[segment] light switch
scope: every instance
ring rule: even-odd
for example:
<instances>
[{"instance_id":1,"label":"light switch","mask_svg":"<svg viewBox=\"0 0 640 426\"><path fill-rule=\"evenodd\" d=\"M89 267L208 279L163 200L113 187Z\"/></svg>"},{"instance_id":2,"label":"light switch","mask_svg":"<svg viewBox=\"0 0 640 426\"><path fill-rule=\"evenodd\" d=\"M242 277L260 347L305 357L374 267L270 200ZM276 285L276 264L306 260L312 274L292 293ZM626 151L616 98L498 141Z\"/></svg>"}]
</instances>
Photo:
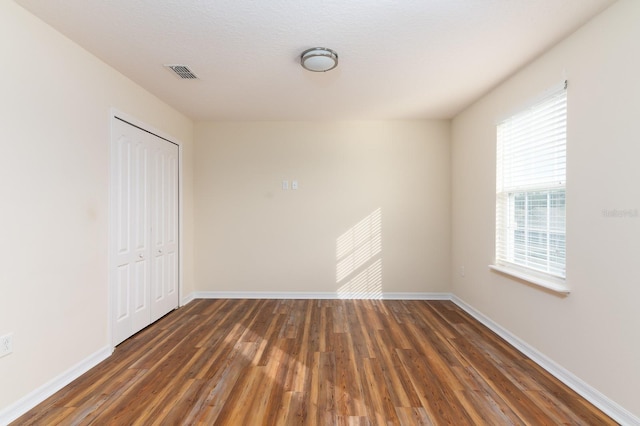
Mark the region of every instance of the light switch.
<instances>
[{"instance_id":1,"label":"light switch","mask_svg":"<svg viewBox=\"0 0 640 426\"><path fill-rule=\"evenodd\" d=\"M298 188L298 181L296 180L292 180L291 185L291 189L293 190L297 190Z\"/></svg>"},{"instance_id":2,"label":"light switch","mask_svg":"<svg viewBox=\"0 0 640 426\"><path fill-rule=\"evenodd\" d=\"M287 180L283 180L282 183L282 190L288 190L289 188L289 181Z\"/></svg>"}]
</instances>

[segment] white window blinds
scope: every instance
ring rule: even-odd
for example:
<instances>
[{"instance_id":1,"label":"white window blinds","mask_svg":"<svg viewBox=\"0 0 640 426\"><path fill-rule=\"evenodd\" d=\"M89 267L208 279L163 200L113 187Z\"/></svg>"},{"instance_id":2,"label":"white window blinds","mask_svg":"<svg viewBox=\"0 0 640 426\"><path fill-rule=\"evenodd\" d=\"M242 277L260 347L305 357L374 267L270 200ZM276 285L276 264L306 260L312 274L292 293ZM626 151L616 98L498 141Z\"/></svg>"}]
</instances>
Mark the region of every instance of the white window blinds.
<instances>
[{"instance_id":1,"label":"white window blinds","mask_svg":"<svg viewBox=\"0 0 640 426\"><path fill-rule=\"evenodd\" d=\"M498 192L531 188L562 186L565 185L566 173L566 115L567 103L566 90L563 84L561 89L553 92L546 98L523 111L505 120L498 125L498 169L500 173L497 183Z\"/></svg>"},{"instance_id":2,"label":"white window blinds","mask_svg":"<svg viewBox=\"0 0 640 426\"><path fill-rule=\"evenodd\" d=\"M497 126L497 169L496 236L496 263L503 266L511 265L560 278L565 278L565 260L566 256L565 225L566 142L567 96L565 83L528 108L506 119Z\"/></svg>"}]
</instances>

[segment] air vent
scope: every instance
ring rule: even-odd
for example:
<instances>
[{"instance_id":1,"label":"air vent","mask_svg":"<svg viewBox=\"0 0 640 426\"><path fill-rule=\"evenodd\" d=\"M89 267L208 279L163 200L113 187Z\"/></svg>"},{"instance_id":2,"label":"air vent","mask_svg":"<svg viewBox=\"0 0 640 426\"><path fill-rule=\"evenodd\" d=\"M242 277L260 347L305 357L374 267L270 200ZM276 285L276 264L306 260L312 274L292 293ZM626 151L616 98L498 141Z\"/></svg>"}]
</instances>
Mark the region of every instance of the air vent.
<instances>
[{"instance_id":1,"label":"air vent","mask_svg":"<svg viewBox=\"0 0 640 426\"><path fill-rule=\"evenodd\" d=\"M180 78L183 79L196 79L198 78L187 66L183 65L166 65L164 66L171 70Z\"/></svg>"}]
</instances>

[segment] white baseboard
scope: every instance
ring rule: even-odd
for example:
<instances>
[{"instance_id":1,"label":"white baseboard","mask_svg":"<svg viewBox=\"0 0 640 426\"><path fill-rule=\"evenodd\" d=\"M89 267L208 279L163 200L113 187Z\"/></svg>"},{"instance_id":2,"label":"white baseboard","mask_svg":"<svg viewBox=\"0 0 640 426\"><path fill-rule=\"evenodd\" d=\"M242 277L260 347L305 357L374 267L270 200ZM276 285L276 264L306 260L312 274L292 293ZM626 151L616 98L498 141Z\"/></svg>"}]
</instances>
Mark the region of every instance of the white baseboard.
<instances>
[{"instance_id":1,"label":"white baseboard","mask_svg":"<svg viewBox=\"0 0 640 426\"><path fill-rule=\"evenodd\" d=\"M629 426L640 425L640 419L630 412L604 395L572 373L549 358L474 308L453 294L451 300L457 305L536 363L551 374L620 424Z\"/></svg>"},{"instance_id":2,"label":"white baseboard","mask_svg":"<svg viewBox=\"0 0 640 426\"><path fill-rule=\"evenodd\" d=\"M21 399L11 405L0 411L0 425L6 425L18 418L40 403L107 358L112 354L113 350L111 347L105 347L89 356L77 364L40 387L31 392Z\"/></svg>"},{"instance_id":3,"label":"white baseboard","mask_svg":"<svg viewBox=\"0 0 640 426\"><path fill-rule=\"evenodd\" d=\"M382 300L451 300L452 295L449 293L414 293L394 292L392 293L383 293Z\"/></svg>"},{"instance_id":4,"label":"white baseboard","mask_svg":"<svg viewBox=\"0 0 640 426\"><path fill-rule=\"evenodd\" d=\"M195 295L199 293L193 292L192 293L181 299L180 306L180 307L184 306L188 304L197 298Z\"/></svg>"},{"instance_id":5,"label":"white baseboard","mask_svg":"<svg viewBox=\"0 0 640 426\"><path fill-rule=\"evenodd\" d=\"M236 292L217 291L213 292L196 292L192 293L183 299L182 304L184 305L196 299L370 299L393 300L451 300L452 295L449 293L406 293L399 292L389 293L349 293L325 292Z\"/></svg>"}]
</instances>

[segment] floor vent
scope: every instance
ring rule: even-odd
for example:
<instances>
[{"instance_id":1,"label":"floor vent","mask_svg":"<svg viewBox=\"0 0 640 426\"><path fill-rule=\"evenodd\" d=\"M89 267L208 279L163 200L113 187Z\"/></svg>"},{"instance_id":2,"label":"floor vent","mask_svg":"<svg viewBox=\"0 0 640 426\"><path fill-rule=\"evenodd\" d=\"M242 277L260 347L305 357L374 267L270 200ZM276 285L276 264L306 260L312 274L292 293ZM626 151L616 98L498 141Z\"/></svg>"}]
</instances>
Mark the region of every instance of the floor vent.
<instances>
[{"instance_id":1,"label":"floor vent","mask_svg":"<svg viewBox=\"0 0 640 426\"><path fill-rule=\"evenodd\" d=\"M184 79L196 79L198 78L187 66L183 65L165 65L165 67L173 71L179 78Z\"/></svg>"}]
</instances>

